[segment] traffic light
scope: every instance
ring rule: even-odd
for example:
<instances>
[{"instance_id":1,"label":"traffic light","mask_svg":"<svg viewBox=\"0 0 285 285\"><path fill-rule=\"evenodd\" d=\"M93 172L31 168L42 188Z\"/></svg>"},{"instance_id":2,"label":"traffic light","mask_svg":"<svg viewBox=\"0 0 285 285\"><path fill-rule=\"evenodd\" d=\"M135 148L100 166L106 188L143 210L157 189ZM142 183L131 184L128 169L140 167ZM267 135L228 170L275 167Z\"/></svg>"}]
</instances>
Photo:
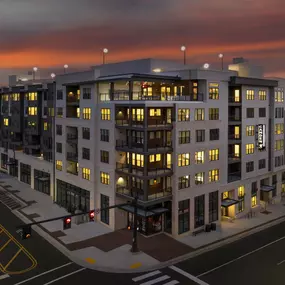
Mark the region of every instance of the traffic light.
<instances>
[{"instance_id":1,"label":"traffic light","mask_svg":"<svg viewBox=\"0 0 285 285\"><path fill-rule=\"evenodd\" d=\"M27 239L31 237L31 226L25 226L27 227L23 227L21 233L21 238L23 239Z\"/></svg>"},{"instance_id":2,"label":"traffic light","mask_svg":"<svg viewBox=\"0 0 285 285\"><path fill-rule=\"evenodd\" d=\"M95 211L93 210L92 209L89 213L89 220L90 222L94 222L95 216Z\"/></svg>"},{"instance_id":3,"label":"traffic light","mask_svg":"<svg viewBox=\"0 0 285 285\"><path fill-rule=\"evenodd\" d=\"M70 229L71 227L71 217L66 217L68 218L64 218L63 221L63 229L65 230L66 229Z\"/></svg>"}]
</instances>

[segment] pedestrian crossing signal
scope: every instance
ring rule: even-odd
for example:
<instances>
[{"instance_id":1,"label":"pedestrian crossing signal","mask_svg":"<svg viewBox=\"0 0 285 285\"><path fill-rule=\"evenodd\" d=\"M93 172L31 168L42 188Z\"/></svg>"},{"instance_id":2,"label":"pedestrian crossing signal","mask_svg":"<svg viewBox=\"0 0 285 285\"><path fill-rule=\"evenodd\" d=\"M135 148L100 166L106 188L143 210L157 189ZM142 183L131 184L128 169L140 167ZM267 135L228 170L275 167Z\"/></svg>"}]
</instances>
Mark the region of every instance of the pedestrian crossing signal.
<instances>
[{"instance_id":1,"label":"pedestrian crossing signal","mask_svg":"<svg viewBox=\"0 0 285 285\"><path fill-rule=\"evenodd\" d=\"M63 221L63 229L65 230L66 229L70 229L71 227L71 217L66 217L68 218L64 218Z\"/></svg>"},{"instance_id":2,"label":"pedestrian crossing signal","mask_svg":"<svg viewBox=\"0 0 285 285\"><path fill-rule=\"evenodd\" d=\"M31 226L27 226L29 227L23 227L21 233L21 238L23 239L27 239L31 237Z\"/></svg>"},{"instance_id":3,"label":"pedestrian crossing signal","mask_svg":"<svg viewBox=\"0 0 285 285\"><path fill-rule=\"evenodd\" d=\"M89 221L90 221L94 222L95 216L95 211L93 210L92 209L89 213Z\"/></svg>"}]
</instances>

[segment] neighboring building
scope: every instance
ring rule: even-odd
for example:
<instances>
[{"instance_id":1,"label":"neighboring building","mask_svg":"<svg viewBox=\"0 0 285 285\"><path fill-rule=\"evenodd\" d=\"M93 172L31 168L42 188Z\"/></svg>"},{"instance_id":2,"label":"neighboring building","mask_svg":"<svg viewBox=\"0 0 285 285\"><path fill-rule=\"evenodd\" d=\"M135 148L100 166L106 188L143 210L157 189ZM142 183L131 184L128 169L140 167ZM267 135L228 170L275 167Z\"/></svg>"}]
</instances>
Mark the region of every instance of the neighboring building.
<instances>
[{"instance_id":1,"label":"neighboring building","mask_svg":"<svg viewBox=\"0 0 285 285\"><path fill-rule=\"evenodd\" d=\"M50 175L50 194L58 204L73 212L77 210L85 211L131 201L136 195L139 200L139 230L147 236L164 230L174 236L199 230L207 224L244 215L262 203L270 203L281 198L281 192L285 192L284 137L284 80L263 78L261 69L250 65L242 59L236 59L227 71L190 68L173 62L147 59L95 66L88 71L57 76L56 81L38 90L38 108L49 107L50 111L36 117L43 127L32 139L39 147L37 135L43 136L39 149L31 148L24 138L19 136L24 152L15 151L15 159L30 165L30 177L39 176L34 170L47 169L43 172ZM130 205L115 210L101 211L98 220L114 229L132 226L134 208ZM7 155L6 137L2 135L1 167L11 172L12 164L6 162L13 158L13 153ZM1 124L6 124L5 107L7 98L13 98L14 90L2 89L1 106L2 113ZM25 93L30 92L28 87L25 92L20 93L21 111L19 117L24 119ZM43 94L55 94L56 88L56 102L43 100ZM53 129L52 114L54 102L56 107ZM40 155L44 158L39 158L27 160L32 155ZM54 145L49 132L54 129ZM54 146L54 164L46 161L52 159ZM47 164L41 167L37 166L39 162ZM44 136L48 143L43 147ZM22 125L24 137L26 131Z\"/></svg>"}]
</instances>

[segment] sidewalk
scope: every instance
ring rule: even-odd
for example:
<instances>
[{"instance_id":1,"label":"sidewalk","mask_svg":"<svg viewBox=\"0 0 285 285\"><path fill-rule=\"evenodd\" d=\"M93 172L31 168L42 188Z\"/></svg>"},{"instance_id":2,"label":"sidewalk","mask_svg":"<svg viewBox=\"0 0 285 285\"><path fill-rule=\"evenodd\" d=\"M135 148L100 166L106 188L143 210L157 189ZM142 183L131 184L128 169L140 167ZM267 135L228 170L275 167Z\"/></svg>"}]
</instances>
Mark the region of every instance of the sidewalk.
<instances>
[{"instance_id":1,"label":"sidewalk","mask_svg":"<svg viewBox=\"0 0 285 285\"><path fill-rule=\"evenodd\" d=\"M138 242L141 252L133 255L130 251L132 239L132 232L125 229L113 232L109 228L98 222L88 222L83 224L77 225L73 222L71 229L63 230L63 224L61 220L45 223L32 228L75 262L83 266L93 269L112 272L127 272L153 270L185 259L197 254L203 248L219 245L221 240L225 239L228 243L233 236L249 234L252 229L263 225L277 219L281 222L281 218L285 216L285 208L281 203L267 207L269 214L263 214L258 212L256 216L250 219L245 218L236 220L232 223L223 221L216 231L208 233L201 233L196 236L188 235L180 237L176 240L162 233L151 237L145 237L139 234L138 237ZM0 189L5 189L14 195L18 203L22 204L22 208L16 209L13 212L26 223L67 215L68 212L53 202L50 197L30 188L27 184L20 182L16 179L1 173L0 178Z\"/></svg>"}]
</instances>

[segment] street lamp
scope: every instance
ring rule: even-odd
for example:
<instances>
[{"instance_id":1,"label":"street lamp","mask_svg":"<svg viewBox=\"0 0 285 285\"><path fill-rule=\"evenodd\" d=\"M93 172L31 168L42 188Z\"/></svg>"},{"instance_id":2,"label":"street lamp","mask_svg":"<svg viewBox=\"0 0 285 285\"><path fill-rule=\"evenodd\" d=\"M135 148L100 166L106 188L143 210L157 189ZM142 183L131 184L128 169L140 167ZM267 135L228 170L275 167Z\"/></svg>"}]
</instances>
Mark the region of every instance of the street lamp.
<instances>
[{"instance_id":1,"label":"street lamp","mask_svg":"<svg viewBox=\"0 0 285 285\"><path fill-rule=\"evenodd\" d=\"M51 75L50 75L52 79L54 79L56 75L54 74L56 73L51 73Z\"/></svg>"},{"instance_id":2,"label":"street lamp","mask_svg":"<svg viewBox=\"0 0 285 285\"><path fill-rule=\"evenodd\" d=\"M186 65L186 46L182 45L184 46L181 46L181 50L183 53L184 60L183 58L184 65Z\"/></svg>"},{"instance_id":3,"label":"street lamp","mask_svg":"<svg viewBox=\"0 0 285 285\"><path fill-rule=\"evenodd\" d=\"M204 69L207 69L211 66L207 63L205 63L203 66Z\"/></svg>"},{"instance_id":4,"label":"street lamp","mask_svg":"<svg viewBox=\"0 0 285 285\"><path fill-rule=\"evenodd\" d=\"M64 66L64 74L65 74L67 69L68 69L69 66L66 64Z\"/></svg>"},{"instance_id":5,"label":"street lamp","mask_svg":"<svg viewBox=\"0 0 285 285\"><path fill-rule=\"evenodd\" d=\"M224 69L224 65L223 60L224 56L221 52L218 56L221 60L221 64L222 70Z\"/></svg>"},{"instance_id":6,"label":"street lamp","mask_svg":"<svg viewBox=\"0 0 285 285\"><path fill-rule=\"evenodd\" d=\"M105 57L108 52L109 52L107 48L104 48L103 51L103 64L105 64Z\"/></svg>"},{"instance_id":7,"label":"street lamp","mask_svg":"<svg viewBox=\"0 0 285 285\"><path fill-rule=\"evenodd\" d=\"M135 199L133 201L134 211L133 228L133 237L131 251L132 252L134 253L139 252L137 241L137 237L138 223L138 196L136 195Z\"/></svg>"},{"instance_id":8,"label":"street lamp","mask_svg":"<svg viewBox=\"0 0 285 285\"><path fill-rule=\"evenodd\" d=\"M35 80L36 73L38 70L38 68L37 67L33 67L33 80Z\"/></svg>"}]
</instances>

